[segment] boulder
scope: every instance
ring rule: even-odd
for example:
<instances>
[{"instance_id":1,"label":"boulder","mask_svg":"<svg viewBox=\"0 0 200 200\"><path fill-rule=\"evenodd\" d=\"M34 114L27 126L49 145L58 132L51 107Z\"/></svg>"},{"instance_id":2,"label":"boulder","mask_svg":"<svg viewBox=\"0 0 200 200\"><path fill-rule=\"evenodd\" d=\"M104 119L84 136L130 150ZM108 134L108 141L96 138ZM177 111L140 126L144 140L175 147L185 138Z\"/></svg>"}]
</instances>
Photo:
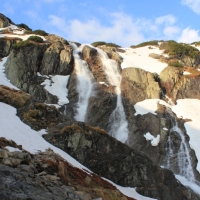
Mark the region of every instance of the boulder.
<instances>
[{"instance_id":1,"label":"boulder","mask_svg":"<svg viewBox=\"0 0 200 200\"><path fill-rule=\"evenodd\" d=\"M129 67L131 68L126 68L122 70L122 75L121 86L122 96L131 103L136 103L140 101L142 101L146 99L156 98L160 98L161 92L161 88L160 90L159 84L156 79L157 79L157 75L138 68L137 68Z\"/></svg>"}]
</instances>

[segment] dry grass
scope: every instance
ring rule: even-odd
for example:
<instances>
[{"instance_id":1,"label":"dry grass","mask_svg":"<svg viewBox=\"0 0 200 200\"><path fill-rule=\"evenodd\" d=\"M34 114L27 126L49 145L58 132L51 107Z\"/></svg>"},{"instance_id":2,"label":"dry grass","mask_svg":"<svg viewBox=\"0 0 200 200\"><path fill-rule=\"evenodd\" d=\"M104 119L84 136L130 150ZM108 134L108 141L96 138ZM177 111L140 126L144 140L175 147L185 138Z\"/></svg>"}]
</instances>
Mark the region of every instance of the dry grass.
<instances>
[{"instance_id":1,"label":"dry grass","mask_svg":"<svg viewBox=\"0 0 200 200\"><path fill-rule=\"evenodd\" d=\"M101 134L107 134L107 132L103 129L99 128L101 127L96 127L88 126L89 130L95 131Z\"/></svg>"},{"instance_id":2,"label":"dry grass","mask_svg":"<svg viewBox=\"0 0 200 200\"><path fill-rule=\"evenodd\" d=\"M184 71L191 73L190 75L185 75L190 77L193 78L200 76L200 71L199 71L193 67L185 66L184 69Z\"/></svg>"},{"instance_id":3,"label":"dry grass","mask_svg":"<svg viewBox=\"0 0 200 200\"><path fill-rule=\"evenodd\" d=\"M6 86L0 85L0 101L10 105L17 108L21 107L30 102L30 99L29 95L20 90L18 90L12 89Z\"/></svg>"}]
</instances>

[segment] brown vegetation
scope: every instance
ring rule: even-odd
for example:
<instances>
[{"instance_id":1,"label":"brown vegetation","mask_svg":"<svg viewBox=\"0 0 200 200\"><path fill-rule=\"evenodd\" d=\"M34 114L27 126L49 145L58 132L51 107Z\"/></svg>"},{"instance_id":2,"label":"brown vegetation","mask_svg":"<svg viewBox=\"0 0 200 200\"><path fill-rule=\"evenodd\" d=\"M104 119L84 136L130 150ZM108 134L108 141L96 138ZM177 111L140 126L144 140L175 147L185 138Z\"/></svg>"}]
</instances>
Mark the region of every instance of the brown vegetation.
<instances>
[{"instance_id":1,"label":"brown vegetation","mask_svg":"<svg viewBox=\"0 0 200 200\"><path fill-rule=\"evenodd\" d=\"M6 86L0 85L0 102L3 102L12 106L16 108L17 108L21 107L30 102L30 98L29 95L24 92L20 90L18 90L12 89Z\"/></svg>"}]
</instances>

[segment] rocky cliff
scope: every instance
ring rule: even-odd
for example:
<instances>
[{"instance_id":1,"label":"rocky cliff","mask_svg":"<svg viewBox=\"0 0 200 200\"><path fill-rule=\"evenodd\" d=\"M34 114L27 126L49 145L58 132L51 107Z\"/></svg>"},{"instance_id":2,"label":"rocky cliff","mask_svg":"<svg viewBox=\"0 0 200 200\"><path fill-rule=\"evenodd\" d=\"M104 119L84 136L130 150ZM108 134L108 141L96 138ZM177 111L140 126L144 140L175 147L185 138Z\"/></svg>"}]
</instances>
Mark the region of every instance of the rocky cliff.
<instances>
[{"instance_id":1,"label":"rocky cliff","mask_svg":"<svg viewBox=\"0 0 200 200\"><path fill-rule=\"evenodd\" d=\"M49 34L43 37L39 35L36 36L42 38L42 42L27 40L23 41L13 33L14 38L0 37L0 59L8 56L5 66L5 74L12 84L20 89L16 90L0 84L0 101L15 107L21 120L35 130L46 129L48 133L43 136L48 142L61 149L69 154L96 174L89 174L72 166L50 150L33 155L12 141L0 138L0 169L1 189L0 195L1 199L95 199L99 198L106 199L132 199L123 194L112 185L98 176L102 176L121 186L135 188L139 194L161 200L200 199L198 195L189 188L185 187L175 178L174 173L179 174L178 156L181 145L181 138L173 128L173 120L176 120L183 133L190 158L192 167L197 185L200 180L200 176L196 168L198 161L194 151L190 148L189 141L184 125L185 120L179 119L166 105L170 98L175 104L177 99L190 98L200 98L200 73L197 68L198 64L193 67L175 67L170 64L173 59L179 59L151 53L149 56L153 59L160 60L169 64L160 74L154 73L132 66L122 69L122 64L124 60L119 52L126 54L125 50L104 45L96 47L69 42L65 39L55 35ZM150 99L157 99L156 113L148 112L144 114L136 114L135 104ZM54 77L59 75L65 77L70 76L62 91L61 84L50 91L44 83L49 82L49 89L56 83ZM167 167L168 141L171 134L174 147L174 152L171 167ZM123 135L125 130L127 135L124 144L109 135L115 131ZM0 27L8 27L13 22L0 14ZM143 136L150 132L152 138L159 138L157 144L153 145ZM69 99L69 103L59 103L60 91ZM23 151L13 153L6 149L6 145L21 149ZM159 103L159 99L166 100L165 105ZM78 115L82 115L81 122L77 121ZM85 89L82 95L80 89ZM81 69L76 67L81 64ZM88 69L83 73L83 68Z\"/></svg>"}]
</instances>

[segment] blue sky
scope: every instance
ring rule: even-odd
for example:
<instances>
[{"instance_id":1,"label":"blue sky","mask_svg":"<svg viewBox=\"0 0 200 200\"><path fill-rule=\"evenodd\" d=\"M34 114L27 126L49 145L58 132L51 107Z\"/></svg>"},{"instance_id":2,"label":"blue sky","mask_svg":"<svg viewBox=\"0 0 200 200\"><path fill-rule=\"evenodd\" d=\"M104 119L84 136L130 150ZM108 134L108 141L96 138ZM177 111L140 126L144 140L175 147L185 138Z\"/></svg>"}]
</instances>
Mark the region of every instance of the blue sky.
<instances>
[{"instance_id":1,"label":"blue sky","mask_svg":"<svg viewBox=\"0 0 200 200\"><path fill-rule=\"evenodd\" d=\"M1 0L0 12L7 16L15 23L24 23L33 29L42 29L50 33L54 33L70 41L74 41L82 43L91 43L97 41L101 41L112 42L125 47L150 40L167 40L172 39L181 42L190 43L196 41L200 41L200 0L141 0L139 1L133 0L53 0Z\"/></svg>"}]
</instances>

